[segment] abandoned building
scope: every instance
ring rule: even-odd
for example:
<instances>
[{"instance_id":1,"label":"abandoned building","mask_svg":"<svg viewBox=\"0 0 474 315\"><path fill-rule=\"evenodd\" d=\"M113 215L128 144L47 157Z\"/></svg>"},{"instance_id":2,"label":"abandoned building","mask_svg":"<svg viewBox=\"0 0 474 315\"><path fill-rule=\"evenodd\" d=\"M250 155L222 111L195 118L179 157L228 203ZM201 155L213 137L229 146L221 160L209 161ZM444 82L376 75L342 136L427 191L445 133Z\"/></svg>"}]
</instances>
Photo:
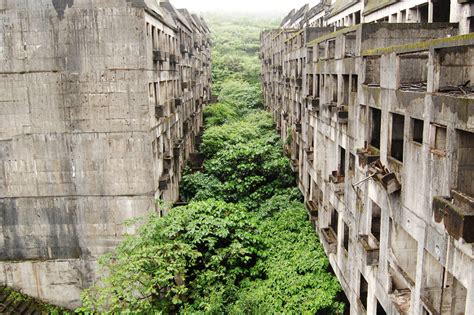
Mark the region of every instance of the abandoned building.
<instances>
[{"instance_id":1,"label":"abandoned building","mask_svg":"<svg viewBox=\"0 0 474 315\"><path fill-rule=\"evenodd\" d=\"M292 168L298 175L298 185L304 196L309 215L348 300L351 314L474 314L474 37L473 28L474 2L466 0L345 1L337 0L305 6L288 14L277 29L263 32L261 36L262 83L265 105L272 114L291 160Z\"/></svg>"},{"instance_id":2,"label":"abandoned building","mask_svg":"<svg viewBox=\"0 0 474 315\"><path fill-rule=\"evenodd\" d=\"M100 1L78 0L40 0L30 1L0 0L0 146L0 285L6 285L47 302L70 308L80 306L80 292L94 280L97 258L117 245L125 232L130 232L124 225L125 221L157 209L155 199L174 201L178 198L178 186L185 161L192 155L202 126L202 109L210 99L210 31L203 19L185 10L176 10L168 1L148 0L122 0Z\"/></svg>"}]
</instances>

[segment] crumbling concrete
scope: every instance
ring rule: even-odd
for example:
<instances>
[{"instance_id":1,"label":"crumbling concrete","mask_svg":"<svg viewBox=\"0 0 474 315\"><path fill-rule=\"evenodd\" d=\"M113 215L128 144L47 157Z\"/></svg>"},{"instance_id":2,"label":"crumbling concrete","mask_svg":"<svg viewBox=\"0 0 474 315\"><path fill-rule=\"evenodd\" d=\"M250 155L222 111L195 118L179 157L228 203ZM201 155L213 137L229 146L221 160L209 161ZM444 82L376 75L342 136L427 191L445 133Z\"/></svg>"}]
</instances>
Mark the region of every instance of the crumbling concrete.
<instances>
[{"instance_id":1,"label":"crumbling concrete","mask_svg":"<svg viewBox=\"0 0 474 315\"><path fill-rule=\"evenodd\" d=\"M382 23L358 24L339 29L332 27L312 27L303 13L294 11L282 23L283 28L263 32L261 38L262 85L266 107L272 114L290 157L293 170L298 174L298 185L304 196L310 218L349 301L351 314L474 314L473 196L474 140L474 99L470 93L474 71L474 34L459 35L461 24ZM361 1L347 1L347 6L337 6L345 1L336 1L335 6L329 7L322 25L348 25L331 23L331 19L357 5ZM367 17L400 4L406 5L411 1L380 1L385 5L361 15Z\"/></svg>"},{"instance_id":2,"label":"crumbling concrete","mask_svg":"<svg viewBox=\"0 0 474 315\"><path fill-rule=\"evenodd\" d=\"M210 98L210 33L205 21L185 10L177 10L165 1L148 0L132 1L41 0L29 1L6 0L0 2L0 162L0 284L11 286L39 299L69 308L78 307L80 290L90 285L96 276L96 258L114 249L125 232L134 232L123 225L126 220L153 211L161 211L154 202L159 198L175 202L178 197L178 185L184 163L193 151L202 126L202 110Z\"/></svg>"}]
</instances>

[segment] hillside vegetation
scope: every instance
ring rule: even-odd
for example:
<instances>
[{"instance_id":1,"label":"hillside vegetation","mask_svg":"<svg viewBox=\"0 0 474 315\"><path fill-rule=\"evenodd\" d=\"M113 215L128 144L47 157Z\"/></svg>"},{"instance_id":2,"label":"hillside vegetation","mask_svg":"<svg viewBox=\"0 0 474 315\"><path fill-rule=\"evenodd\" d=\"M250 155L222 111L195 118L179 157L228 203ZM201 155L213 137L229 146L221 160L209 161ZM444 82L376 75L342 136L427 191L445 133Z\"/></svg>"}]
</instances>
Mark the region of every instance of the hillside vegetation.
<instances>
[{"instance_id":1,"label":"hillside vegetation","mask_svg":"<svg viewBox=\"0 0 474 315\"><path fill-rule=\"evenodd\" d=\"M329 262L309 221L287 159L283 154L281 141L275 132L271 116L262 109L262 100L259 84L259 62L257 58L260 31L265 27L275 27L275 21L211 15L207 17L214 35L213 58L214 89L220 103L209 105L205 111L206 126L200 149L206 158L202 170L194 172L187 170L182 183L181 192L188 205L171 209L166 217L161 218L154 214L140 220L141 226L136 235L126 237L117 250L101 259L101 265L106 275L94 286L84 292L82 311L164 313L243 314L303 313L341 314L345 306L336 299L341 289L335 277L328 271Z\"/></svg>"}]
</instances>

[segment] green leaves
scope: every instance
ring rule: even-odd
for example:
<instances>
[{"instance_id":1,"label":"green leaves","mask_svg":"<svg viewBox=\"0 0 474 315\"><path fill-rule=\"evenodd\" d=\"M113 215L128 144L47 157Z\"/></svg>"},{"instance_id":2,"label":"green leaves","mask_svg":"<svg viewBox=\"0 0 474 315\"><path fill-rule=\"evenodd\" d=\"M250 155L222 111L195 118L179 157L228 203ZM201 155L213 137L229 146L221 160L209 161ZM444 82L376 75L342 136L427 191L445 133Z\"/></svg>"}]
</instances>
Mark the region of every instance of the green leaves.
<instances>
[{"instance_id":1,"label":"green leaves","mask_svg":"<svg viewBox=\"0 0 474 315\"><path fill-rule=\"evenodd\" d=\"M200 149L206 158L202 171L193 172L187 169L181 183L180 191L183 199L189 202L188 206L171 209L166 217L161 218L153 214L145 218L129 221L133 225L140 225L136 235L126 237L116 251L101 258L100 264L104 277L84 293L82 312L137 313L232 314L303 313L340 314L344 308L336 298L341 289L335 277L327 271L329 263L309 221L287 159L283 156L281 140L275 132L271 115L261 110L262 100L259 84L259 64L256 56L260 30L270 22L249 19L237 20L232 17L221 19L213 17L211 21L214 34L213 70L214 90L219 92L219 103L208 106L204 112L206 128Z\"/></svg>"},{"instance_id":2,"label":"green leaves","mask_svg":"<svg viewBox=\"0 0 474 315\"><path fill-rule=\"evenodd\" d=\"M262 93L260 87L257 83L251 84L245 81L239 80L226 80L221 86L221 90L219 96L219 102L228 103L232 104L237 108L241 110L247 108L256 109L262 107L263 103L263 98Z\"/></svg>"}]
</instances>

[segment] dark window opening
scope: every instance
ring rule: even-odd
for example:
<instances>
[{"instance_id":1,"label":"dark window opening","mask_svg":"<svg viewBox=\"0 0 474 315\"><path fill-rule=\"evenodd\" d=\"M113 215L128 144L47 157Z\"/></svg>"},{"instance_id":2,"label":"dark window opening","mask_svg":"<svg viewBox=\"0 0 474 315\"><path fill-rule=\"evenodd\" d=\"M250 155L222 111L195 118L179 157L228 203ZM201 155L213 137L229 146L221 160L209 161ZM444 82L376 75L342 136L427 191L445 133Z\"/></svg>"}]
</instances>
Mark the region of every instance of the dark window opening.
<instances>
[{"instance_id":1,"label":"dark window opening","mask_svg":"<svg viewBox=\"0 0 474 315\"><path fill-rule=\"evenodd\" d=\"M342 76L343 80L343 105L349 105L349 94L350 88L349 83L350 85L349 75L344 75Z\"/></svg>"},{"instance_id":2,"label":"dark window opening","mask_svg":"<svg viewBox=\"0 0 474 315\"><path fill-rule=\"evenodd\" d=\"M380 86L380 57L374 57L370 58L366 58L365 80L365 85L377 87L375 86Z\"/></svg>"},{"instance_id":3,"label":"dark window opening","mask_svg":"<svg viewBox=\"0 0 474 315\"><path fill-rule=\"evenodd\" d=\"M473 18L472 16L468 18L469 28L469 32L472 33L474 32L474 16Z\"/></svg>"},{"instance_id":4,"label":"dark window opening","mask_svg":"<svg viewBox=\"0 0 474 315\"><path fill-rule=\"evenodd\" d=\"M371 108L371 138L370 145L378 149L380 149L380 143L381 123L381 112L380 110L375 108Z\"/></svg>"},{"instance_id":5,"label":"dark window opening","mask_svg":"<svg viewBox=\"0 0 474 315\"><path fill-rule=\"evenodd\" d=\"M427 65L428 63L428 52L422 52L416 53L404 54L399 56L399 78L400 82L399 83L400 89L413 92L422 92L426 91L427 87L427 83L428 69Z\"/></svg>"},{"instance_id":6,"label":"dark window opening","mask_svg":"<svg viewBox=\"0 0 474 315\"><path fill-rule=\"evenodd\" d=\"M344 51L345 57L352 57L356 56L356 33L354 32L350 32L352 33L349 33L344 36L345 42L345 53Z\"/></svg>"},{"instance_id":7,"label":"dark window opening","mask_svg":"<svg viewBox=\"0 0 474 315\"><path fill-rule=\"evenodd\" d=\"M447 132L446 126L439 125L435 124L431 124L431 131L430 146L432 150L437 151L440 153L442 153L446 150Z\"/></svg>"},{"instance_id":8,"label":"dark window opening","mask_svg":"<svg viewBox=\"0 0 474 315\"><path fill-rule=\"evenodd\" d=\"M312 96L313 94L313 75L308 75L307 82L308 80L308 95Z\"/></svg>"},{"instance_id":9,"label":"dark window opening","mask_svg":"<svg viewBox=\"0 0 474 315\"><path fill-rule=\"evenodd\" d=\"M339 171L340 175L345 176L345 158L346 152L344 148L340 147L339 146L340 151L339 149L340 154L339 161Z\"/></svg>"},{"instance_id":10,"label":"dark window opening","mask_svg":"<svg viewBox=\"0 0 474 315\"><path fill-rule=\"evenodd\" d=\"M336 235L337 235L338 231L338 213L336 209L332 209L331 215L331 219L330 226L333 230Z\"/></svg>"},{"instance_id":11,"label":"dark window opening","mask_svg":"<svg viewBox=\"0 0 474 315\"><path fill-rule=\"evenodd\" d=\"M346 223L344 223L343 246L346 251L350 250L349 249L349 237L350 237L349 233L349 228Z\"/></svg>"},{"instance_id":12,"label":"dark window opening","mask_svg":"<svg viewBox=\"0 0 474 315\"><path fill-rule=\"evenodd\" d=\"M381 209L376 203L372 202L372 210L371 229L371 234L380 242L381 221Z\"/></svg>"},{"instance_id":13,"label":"dark window opening","mask_svg":"<svg viewBox=\"0 0 474 315\"><path fill-rule=\"evenodd\" d=\"M396 114L392 114L392 126L391 143L390 156L403 163L403 158L404 136L404 116Z\"/></svg>"},{"instance_id":14,"label":"dark window opening","mask_svg":"<svg viewBox=\"0 0 474 315\"><path fill-rule=\"evenodd\" d=\"M447 93L452 96L465 97L466 87L469 91L469 86L472 86L474 81L474 68L472 61L474 54L474 46L459 47L449 47L436 50L437 56L436 60L439 65L439 71L438 92L443 93ZM459 89L460 85L464 86L460 89Z\"/></svg>"},{"instance_id":15,"label":"dark window opening","mask_svg":"<svg viewBox=\"0 0 474 315\"><path fill-rule=\"evenodd\" d=\"M419 16L419 22L422 23L428 23L428 5L426 4L427 5L423 5L418 8Z\"/></svg>"},{"instance_id":16,"label":"dark window opening","mask_svg":"<svg viewBox=\"0 0 474 315\"><path fill-rule=\"evenodd\" d=\"M442 0L432 0L433 8L433 22L449 22L450 20L450 1Z\"/></svg>"},{"instance_id":17,"label":"dark window opening","mask_svg":"<svg viewBox=\"0 0 474 315\"><path fill-rule=\"evenodd\" d=\"M355 14L355 24L360 24L361 22L361 12L359 11L358 10Z\"/></svg>"},{"instance_id":18,"label":"dark window opening","mask_svg":"<svg viewBox=\"0 0 474 315\"><path fill-rule=\"evenodd\" d=\"M410 139L414 142L421 144L423 143L423 136L424 124L423 120L413 118L411 119L412 123L412 139Z\"/></svg>"},{"instance_id":19,"label":"dark window opening","mask_svg":"<svg viewBox=\"0 0 474 315\"><path fill-rule=\"evenodd\" d=\"M320 75L316 75L315 78L315 83L314 81L315 88L315 92L314 96L317 97L321 96L320 95Z\"/></svg>"},{"instance_id":20,"label":"dark window opening","mask_svg":"<svg viewBox=\"0 0 474 315\"><path fill-rule=\"evenodd\" d=\"M358 76L356 75L352 75L351 90L351 92L356 93L358 92Z\"/></svg>"},{"instance_id":21,"label":"dark window opening","mask_svg":"<svg viewBox=\"0 0 474 315\"><path fill-rule=\"evenodd\" d=\"M379 302L377 299L377 302L376 315L385 315L387 314L385 310Z\"/></svg>"},{"instance_id":22,"label":"dark window opening","mask_svg":"<svg viewBox=\"0 0 474 315\"><path fill-rule=\"evenodd\" d=\"M322 42L318 44L318 59L325 59L326 57L326 46L325 42Z\"/></svg>"},{"instance_id":23,"label":"dark window opening","mask_svg":"<svg viewBox=\"0 0 474 315\"><path fill-rule=\"evenodd\" d=\"M351 153L350 152L349 159L349 173L352 175L354 175L355 169L355 155Z\"/></svg>"},{"instance_id":24,"label":"dark window opening","mask_svg":"<svg viewBox=\"0 0 474 315\"><path fill-rule=\"evenodd\" d=\"M474 196L474 181L473 183L474 175L474 133L466 131L457 130L458 152L457 151L458 161L457 184L457 189L461 192L470 196Z\"/></svg>"},{"instance_id":25,"label":"dark window opening","mask_svg":"<svg viewBox=\"0 0 474 315\"><path fill-rule=\"evenodd\" d=\"M331 75L332 79L331 81L332 89L332 100L333 102L337 102L338 88L338 84L337 75Z\"/></svg>"},{"instance_id":26,"label":"dark window opening","mask_svg":"<svg viewBox=\"0 0 474 315\"><path fill-rule=\"evenodd\" d=\"M368 284L363 275L361 273L360 275L360 300L365 309L367 309L368 293Z\"/></svg>"},{"instance_id":27,"label":"dark window opening","mask_svg":"<svg viewBox=\"0 0 474 315\"><path fill-rule=\"evenodd\" d=\"M330 40L332 41L328 41L328 59L334 59L335 57L335 40Z\"/></svg>"}]
</instances>

